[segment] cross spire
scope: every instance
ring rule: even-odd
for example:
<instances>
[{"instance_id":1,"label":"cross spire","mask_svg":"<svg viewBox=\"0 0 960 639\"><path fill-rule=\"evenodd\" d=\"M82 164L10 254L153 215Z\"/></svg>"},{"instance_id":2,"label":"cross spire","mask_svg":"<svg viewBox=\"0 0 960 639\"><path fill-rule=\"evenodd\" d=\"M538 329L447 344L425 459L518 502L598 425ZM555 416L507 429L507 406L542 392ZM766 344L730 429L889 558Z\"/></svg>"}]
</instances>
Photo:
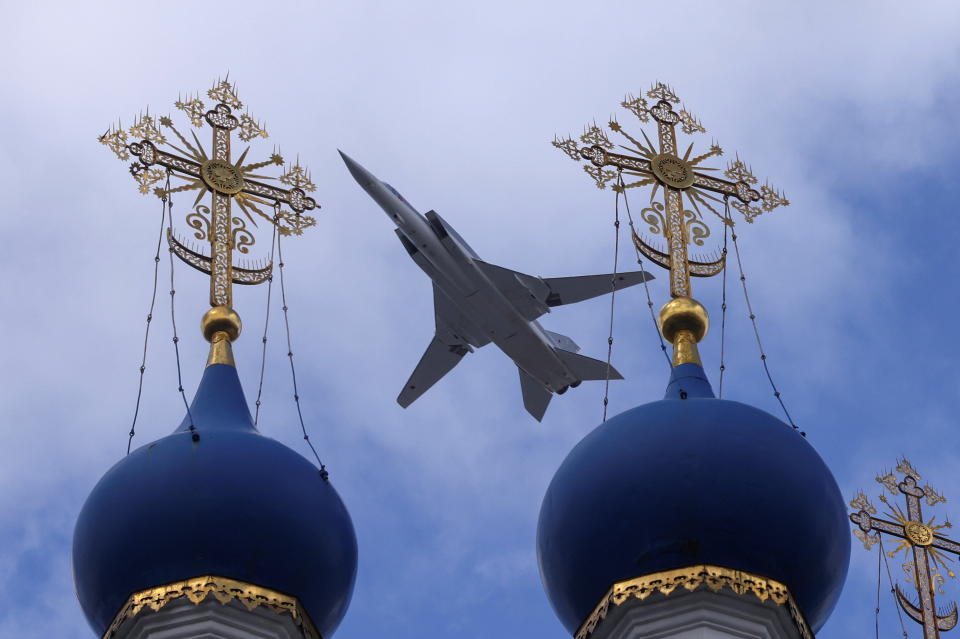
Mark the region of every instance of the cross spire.
<instances>
[{"instance_id":1,"label":"cross spire","mask_svg":"<svg viewBox=\"0 0 960 639\"><path fill-rule=\"evenodd\" d=\"M175 192L198 191L186 220L194 239L209 242L209 251L194 250L175 232L172 219L166 234L171 251L182 261L210 276L210 311L203 322L205 336L212 344L211 358L217 349L229 354L229 344L239 335L240 321L232 307L232 284L255 285L271 278L273 265L242 265L235 260L236 254L246 255L256 241L257 218L273 224L281 235L299 235L317 221L304 213L318 208L316 201L306 193L317 189L298 160L277 177L257 173L263 168L285 165L282 156L275 150L266 160L247 163L248 145L236 158L233 154L234 137L242 143L269 136L263 124L248 113L234 114L244 107L233 84L225 79L215 82L206 96L216 103L209 110L199 96L180 96L173 105L184 113L194 128L210 127L210 145L206 149L195 131L189 131L189 138L180 131L169 116L156 118L147 112L138 115L130 129L115 125L97 139L125 162L136 156L129 169L143 195L152 192L165 201ZM233 203L244 215L233 215ZM209 206L200 202L209 194ZM210 331L209 326L219 326L222 330ZM288 188L269 183L278 182Z\"/></svg>"},{"instance_id":2,"label":"cross spire","mask_svg":"<svg viewBox=\"0 0 960 639\"><path fill-rule=\"evenodd\" d=\"M723 178L711 173L718 169L702 166L703 162L724 152L714 141L705 152L692 157L694 142L681 153L676 129L687 135L707 132L700 120L684 107L671 87L658 82L642 96L627 95L620 104L644 124L654 122L657 128L656 144L641 127L641 139L629 134L614 117L607 124L617 144L595 123L586 127L578 142L571 138L555 139L552 144L578 162L585 162L583 168L601 190L611 183L614 191L621 193L630 188L651 186L649 207L642 210L640 216L654 236L659 236L665 245L632 229L632 237L637 250L656 264L670 271L671 298L686 298L699 307L695 314L707 314L692 297L690 277L707 277L718 274L725 266L725 256L690 257L689 246L701 247L712 232L703 211L711 213L729 227L734 224L726 205L731 204L750 224L759 214L790 203L781 193L768 185L756 189L757 179L739 157L729 163ZM689 333L681 333L687 354L679 359L699 363L695 341L691 342ZM661 322L672 319L671 313L666 305L661 313ZM694 328L706 333L706 322L697 322ZM629 183L624 180L624 175L640 178ZM679 348L675 348L674 364L678 364Z\"/></svg>"},{"instance_id":3,"label":"cross spire","mask_svg":"<svg viewBox=\"0 0 960 639\"><path fill-rule=\"evenodd\" d=\"M908 559L903 568L911 576L918 598L916 605L896 584L895 593L898 604L910 618L924 627L924 639L939 639L939 632L952 630L958 623L958 610L955 601L944 615L936 608L935 593L943 593L941 586L946 577L955 578L955 573L949 566L954 559L947 554L960 555L960 545L937 531L953 527L949 521L935 525L935 516L924 521L921 500L931 507L947 500L928 484L920 487L921 476L906 459L901 459L895 473L889 472L875 479L892 495L902 494L906 502L906 513L882 493L879 499L887 508L888 519L876 517L878 512L862 490L849 505L854 511L849 518L859 527L852 532L868 550L880 541L880 535L884 533L899 540L897 547L887 553L891 558L902 550L907 551Z\"/></svg>"}]
</instances>

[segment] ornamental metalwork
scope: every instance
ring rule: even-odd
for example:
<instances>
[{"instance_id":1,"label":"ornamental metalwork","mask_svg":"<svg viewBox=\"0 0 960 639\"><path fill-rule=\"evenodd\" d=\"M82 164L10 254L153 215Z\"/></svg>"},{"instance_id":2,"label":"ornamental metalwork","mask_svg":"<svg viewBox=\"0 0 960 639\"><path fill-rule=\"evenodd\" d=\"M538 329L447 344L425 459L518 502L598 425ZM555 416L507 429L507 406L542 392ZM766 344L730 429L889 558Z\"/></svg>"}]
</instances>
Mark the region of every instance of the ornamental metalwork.
<instances>
[{"instance_id":1,"label":"ornamental metalwork","mask_svg":"<svg viewBox=\"0 0 960 639\"><path fill-rule=\"evenodd\" d=\"M594 632L613 607L619 606L633 600L642 601L655 594L668 596L677 591L688 591L707 590L717 593L725 589L737 595L754 597L762 603L769 601L779 606L786 606L801 639L813 639L813 635L803 615L786 586L778 581L750 573L718 566L701 564L677 569L654 573L617 583L612 586L591 614L581 625L575 634L573 639L588 639Z\"/></svg>"},{"instance_id":2,"label":"ornamental metalwork","mask_svg":"<svg viewBox=\"0 0 960 639\"><path fill-rule=\"evenodd\" d=\"M299 161L286 166L283 158L275 149L266 160L248 163L249 145L235 159L232 154L233 135L243 144L268 135L263 123L251 117L238 97L235 86L227 80L218 80L206 94L215 103L209 110L199 96L180 97L174 104L195 128L210 127L212 134L210 148L206 148L192 129L185 135L177 128L170 116L156 117L147 112L139 115L128 129L115 125L97 139L123 161L134 159L129 171L143 194L153 193L163 200L178 192L197 191L197 196L185 220L195 239L209 243L206 252L193 245L169 227L166 240L174 254L189 265L209 275L211 279L210 306L232 306L232 284L255 284L268 280L273 264L240 266L234 259L234 253L247 254L256 240L254 232L258 219L272 223L281 235L299 235L317 221L304 213L318 208L316 201L306 193L317 190L309 174ZM280 175L272 176L259 172L272 166L284 167ZM210 198L210 207L200 203L207 194ZM243 215L233 215L234 203Z\"/></svg>"},{"instance_id":3,"label":"ornamental metalwork","mask_svg":"<svg viewBox=\"0 0 960 639\"><path fill-rule=\"evenodd\" d=\"M643 124L655 121L657 128L657 144L640 128L641 140L624 130L614 117L607 125L614 135L614 140L596 123L587 126L578 141L571 138L555 138L552 144L576 162L585 162L583 169L602 190L610 183L614 191L650 186L650 206L640 214L654 237L659 236L666 244L660 248L659 241L633 231L633 241L639 251L656 264L670 271L671 293L673 297L690 296L690 276L705 277L715 275L724 269L725 255L690 258L688 246L701 247L711 232L703 211L711 213L729 227L734 224L727 208L728 203L740 212L749 224L761 213L790 204L781 192L766 184L761 186L749 167L738 157L728 164L722 178L714 172L720 169L702 165L704 161L724 153L719 145L712 143L706 152L692 157L694 142L681 155L676 129L687 135L707 132L701 122L684 107L677 111L680 100L669 86L658 82L641 97L628 95L620 104ZM640 178L631 182L624 182L623 175ZM656 197L662 193L662 203Z\"/></svg>"},{"instance_id":4,"label":"ornamental metalwork","mask_svg":"<svg viewBox=\"0 0 960 639\"><path fill-rule=\"evenodd\" d=\"M868 550L881 541L880 535L885 533L897 539L899 544L886 554L893 558L902 550L907 557L903 568L917 593L916 604L901 589L898 583L894 588L897 602L910 618L923 626L925 639L938 639L940 631L949 631L957 625L958 611L955 601L944 615L936 608L935 593L943 594L942 586L947 576L953 578L957 576L950 566L954 560L949 554L960 555L960 544L937 532L952 527L948 519L937 525L935 516L925 520L921 508L921 500L931 507L946 502L946 498L928 484L920 486L921 476L907 459L901 459L895 471L877 476L876 480L892 495L903 495L906 502L906 512L882 493L879 498L886 508L885 516L889 519L877 517L878 511L862 490L849 504L854 511L849 518L859 527L852 531Z\"/></svg>"},{"instance_id":5,"label":"ornamental metalwork","mask_svg":"<svg viewBox=\"0 0 960 639\"><path fill-rule=\"evenodd\" d=\"M170 602L186 598L196 606L211 597L224 606L236 601L251 611L260 608L267 609L278 615L289 615L306 639L321 639L320 635L306 611L298 599L270 589L245 582L214 575L205 575L136 592L131 595L102 637L102 639L113 639L126 622L146 611L158 612Z\"/></svg>"}]
</instances>

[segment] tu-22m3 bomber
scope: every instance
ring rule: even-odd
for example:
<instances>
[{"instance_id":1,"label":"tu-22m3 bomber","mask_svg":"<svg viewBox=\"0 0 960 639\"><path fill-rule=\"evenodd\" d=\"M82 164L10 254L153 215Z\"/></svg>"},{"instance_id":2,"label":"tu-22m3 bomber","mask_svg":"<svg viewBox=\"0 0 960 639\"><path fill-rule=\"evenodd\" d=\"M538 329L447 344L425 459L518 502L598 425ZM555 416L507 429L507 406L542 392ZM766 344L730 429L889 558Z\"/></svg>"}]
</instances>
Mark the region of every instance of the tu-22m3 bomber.
<instances>
[{"instance_id":1,"label":"tu-22m3 bomber","mask_svg":"<svg viewBox=\"0 0 960 639\"><path fill-rule=\"evenodd\" d=\"M605 362L577 354L579 348L570 338L544 329L536 320L553 307L578 302L611 292L615 284L617 290L641 283L654 277L645 271L620 273L606 274L575 277L540 278L483 262L458 233L433 210L422 215L391 186L377 178L341 151L341 155L350 172L363 189L377 202L397 227L395 231L408 254L433 282L436 333L397 399L401 407L407 407L450 371L468 353L493 341L518 366L524 406L535 419L541 420L554 393L561 394L587 380L622 379L621 375Z\"/></svg>"}]
</instances>

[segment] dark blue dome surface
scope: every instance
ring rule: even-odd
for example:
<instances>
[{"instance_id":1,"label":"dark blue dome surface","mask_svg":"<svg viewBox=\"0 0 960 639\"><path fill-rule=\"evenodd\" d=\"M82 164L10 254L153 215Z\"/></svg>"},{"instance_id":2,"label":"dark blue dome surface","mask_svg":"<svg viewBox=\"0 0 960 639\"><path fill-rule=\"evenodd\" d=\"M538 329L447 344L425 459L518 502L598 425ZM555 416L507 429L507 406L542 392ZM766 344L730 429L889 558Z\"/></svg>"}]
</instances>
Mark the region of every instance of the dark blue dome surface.
<instances>
[{"instance_id":1,"label":"dark blue dome surface","mask_svg":"<svg viewBox=\"0 0 960 639\"><path fill-rule=\"evenodd\" d=\"M788 587L815 633L822 626L838 600L848 567L850 545L845 503L832 475L812 446L793 429L766 412L738 402L715 399L700 365L684 364L674 369L666 398L621 413L589 433L567 456L549 486L541 510L538 531L538 554L544 587L560 619L573 634L614 583L660 571L704 563L750 572L780 581Z\"/></svg>"},{"instance_id":2,"label":"dark blue dome surface","mask_svg":"<svg viewBox=\"0 0 960 639\"><path fill-rule=\"evenodd\" d=\"M258 432L253 425L234 366L218 364L207 367L190 411L200 439L194 443L186 421L172 434L135 451L112 467L95 487L81 511L75 530L73 552L75 585L81 605L95 632L102 634L132 592L194 577L211 574L247 582L298 597L322 636L329 637L343 618L352 594L357 566L357 541L348 512L332 485L321 478L318 469L299 454Z\"/></svg>"}]
</instances>

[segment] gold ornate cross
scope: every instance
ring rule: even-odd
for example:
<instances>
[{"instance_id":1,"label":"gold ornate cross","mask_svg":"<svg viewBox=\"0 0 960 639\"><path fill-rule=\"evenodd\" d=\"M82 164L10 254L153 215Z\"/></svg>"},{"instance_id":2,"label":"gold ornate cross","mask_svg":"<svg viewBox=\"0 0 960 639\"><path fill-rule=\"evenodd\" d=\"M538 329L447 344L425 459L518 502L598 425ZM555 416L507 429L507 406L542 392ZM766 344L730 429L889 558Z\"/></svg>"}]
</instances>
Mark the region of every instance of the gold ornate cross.
<instances>
[{"instance_id":1,"label":"gold ornate cross","mask_svg":"<svg viewBox=\"0 0 960 639\"><path fill-rule=\"evenodd\" d=\"M875 479L892 494L903 493L907 504L906 514L883 494L879 498L887 507L889 517L895 521L875 517L877 510L862 491L849 504L856 511L850 515L851 521L859 526L853 532L867 550L880 541L880 533L886 533L899 539L899 545L887 554L892 557L902 550L912 550L912 560L904 563L904 570L911 577L918 596L918 603L914 604L896 585L895 594L899 605L910 617L924 626L924 639L938 639L940 631L949 631L957 625L958 613L956 602L945 614L939 614L935 604L935 590L943 594L941 586L945 580L944 573L952 578L957 575L947 566L953 559L944 553L960 554L960 545L936 532L952 526L949 521L938 525L934 524L934 516L925 522L921 510L921 498L931 507L947 500L928 484L920 488L921 476L906 459L902 459L895 470L904 477L900 481L892 471Z\"/></svg>"},{"instance_id":2,"label":"gold ornate cross","mask_svg":"<svg viewBox=\"0 0 960 639\"><path fill-rule=\"evenodd\" d=\"M222 79L206 93L216 103L209 111L198 96L176 100L175 107L185 113L194 127L211 126L212 136L210 151L205 150L196 134L190 131L190 140L175 127L170 117L155 118L149 114L138 116L131 128L112 127L98 139L124 161L137 156L129 168L142 193L147 194L153 185L164 182L165 186L152 189L157 196L166 199L174 192L196 190L200 191L186 220L197 240L209 241L209 256L189 247L168 229L167 239L171 249L182 261L211 276L210 305L229 309L232 305L232 284L257 284L269 279L273 264L248 269L234 264L233 251L246 255L256 239L246 222L257 226L253 213L275 225L282 235L299 234L317 222L303 213L317 208L316 201L305 194L317 189L298 160L277 178L253 173L270 165L283 166L284 159L276 151L265 161L245 164L249 146L234 160L231 154L231 139L235 131L241 143L268 136L265 127L246 113L235 115L243 106L233 85ZM238 205L246 217L232 215L232 203ZM199 204L207 192L211 195L210 207ZM176 187L170 187L170 177L186 182ZM281 188L263 180L277 180L290 188ZM257 205L270 207L269 214ZM162 150L163 145L179 153Z\"/></svg>"},{"instance_id":3,"label":"gold ornate cross","mask_svg":"<svg viewBox=\"0 0 960 639\"><path fill-rule=\"evenodd\" d=\"M724 257L708 259L689 259L688 244L703 246L703 239L710 235L710 228L704 221L701 206L714 214L726 224L732 225L731 219L713 206L732 197L732 205L750 222L761 213L789 203L780 192L765 183L758 191L753 187L758 181L739 157L729 164L724 179L708 173L717 169L700 166L705 159L722 154L722 149L713 143L705 154L690 158L694 143L680 156L676 127L687 135L707 132L699 121L683 107L678 113L674 108L680 101L671 88L659 82L642 97L628 96L620 103L643 123L655 120L658 131L658 144L654 144L642 129L643 142L631 136L612 118L608 128L622 137L621 153L614 152L615 146L604 131L595 124L587 127L579 139L585 146L580 146L572 138L556 139L552 143L575 161L587 160L584 170L595 180L599 189L615 179L614 190L651 185L650 206L642 211L641 217L650 227L651 233L662 235L667 244L665 250L658 249L652 242L634 233L632 237L637 248L653 262L670 271L671 295L675 297L690 297L690 276L709 277L724 269ZM621 173L640 177L638 181L624 185ZM653 201L662 188L663 203ZM684 196L693 209L684 210Z\"/></svg>"}]
</instances>

